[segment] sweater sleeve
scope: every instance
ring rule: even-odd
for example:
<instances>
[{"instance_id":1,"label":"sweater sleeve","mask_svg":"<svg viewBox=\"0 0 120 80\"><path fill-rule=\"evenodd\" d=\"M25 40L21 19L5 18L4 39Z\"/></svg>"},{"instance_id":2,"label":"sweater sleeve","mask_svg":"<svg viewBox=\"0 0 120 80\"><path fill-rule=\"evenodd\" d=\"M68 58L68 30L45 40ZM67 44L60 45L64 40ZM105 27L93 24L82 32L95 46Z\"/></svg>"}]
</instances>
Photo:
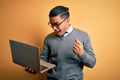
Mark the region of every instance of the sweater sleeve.
<instances>
[{"instance_id":1,"label":"sweater sleeve","mask_svg":"<svg viewBox=\"0 0 120 80\"><path fill-rule=\"evenodd\" d=\"M94 66L96 62L96 58L92 47L90 39L88 35L88 34L84 36L84 40L83 44L84 48L83 54L80 56L79 56L82 61L82 63L86 66L91 68L94 67Z\"/></svg>"},{"instance_id":2,"label":"sweater sleeve","mask_svg":"<svg viewBox=\"0 0 120 80\"><path fill-rule=\"evenodd\" d=\"M40 60L41 59L45 61L48 61L49 55L49 49L48 45L47 38L46 39L45 37L43 50L40 56Z\"/></svg>"}]
</instances>

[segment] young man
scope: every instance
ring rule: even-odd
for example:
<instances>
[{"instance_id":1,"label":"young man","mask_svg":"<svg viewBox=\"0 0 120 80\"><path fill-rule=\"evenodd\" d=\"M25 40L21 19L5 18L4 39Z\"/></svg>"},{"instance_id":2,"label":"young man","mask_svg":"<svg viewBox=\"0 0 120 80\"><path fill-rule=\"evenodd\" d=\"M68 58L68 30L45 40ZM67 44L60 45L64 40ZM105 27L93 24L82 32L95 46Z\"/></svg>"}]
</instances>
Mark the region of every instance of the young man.
<instances>
[{"instance_id":1,"label":"young man","mask_svg":"<svg viewBox=\"0 0 120 80\"><path fill-rule=\"evenodd\" d=\"M56 66L56 67L48 71L48 80L83 80L83 67L86 66L91 68L95 65L96 61L96 58L94 52L92 48L90 39L87 33L81 30L79 30L75 28L69 23L70 19L69 16L70 16L68 8L63 6L56 6L50 11L49 16L49 25L54 31L45 38L44 44L44 48L42 53L41 54L40 58L51 63L55 64ZM29 68L29 72L32 72L31 68L30 70Z\"/></svg>"}]
</instances>

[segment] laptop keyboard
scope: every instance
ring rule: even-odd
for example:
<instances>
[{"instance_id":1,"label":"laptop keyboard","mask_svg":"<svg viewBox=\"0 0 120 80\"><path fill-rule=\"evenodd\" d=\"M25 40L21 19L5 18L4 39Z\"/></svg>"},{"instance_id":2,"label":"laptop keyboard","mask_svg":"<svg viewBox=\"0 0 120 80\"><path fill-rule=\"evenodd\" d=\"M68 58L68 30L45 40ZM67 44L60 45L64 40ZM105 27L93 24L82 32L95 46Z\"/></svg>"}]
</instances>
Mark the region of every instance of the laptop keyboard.
<instances>
[{"instance_id":1,"label":"laptop keyboard","mask_svg":"<svg viewBox=\"0 0 120 80\"><path fill-rule=\"evenodd\" d=\"M40 69L41 71L48 68L48 67L41 65L40 64Z\"/></svg>"}]
</instances>

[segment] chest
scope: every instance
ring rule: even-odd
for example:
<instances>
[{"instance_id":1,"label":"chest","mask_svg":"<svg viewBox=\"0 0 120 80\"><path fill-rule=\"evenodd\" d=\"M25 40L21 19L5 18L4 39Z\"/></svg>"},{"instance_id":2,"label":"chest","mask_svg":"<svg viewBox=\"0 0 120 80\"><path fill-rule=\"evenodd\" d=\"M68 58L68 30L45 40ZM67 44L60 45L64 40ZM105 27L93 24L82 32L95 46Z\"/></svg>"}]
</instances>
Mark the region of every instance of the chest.
<instances>
[{"instance_id":1,"label":"chest","mask_svg":"<svg viewBox=\"0 0 120 80\"><path fill-rule=\"evenodd\" d=\"M54 40L51 40L49 44L50 48L50 58L54 60L60 61L65 60L63 61L76 60L78 59L78 56L73 52L72 48L74 44L74 38L70 38L72 39L60 39L56 40L58 39Z\"/></svg>"}]
</instances>

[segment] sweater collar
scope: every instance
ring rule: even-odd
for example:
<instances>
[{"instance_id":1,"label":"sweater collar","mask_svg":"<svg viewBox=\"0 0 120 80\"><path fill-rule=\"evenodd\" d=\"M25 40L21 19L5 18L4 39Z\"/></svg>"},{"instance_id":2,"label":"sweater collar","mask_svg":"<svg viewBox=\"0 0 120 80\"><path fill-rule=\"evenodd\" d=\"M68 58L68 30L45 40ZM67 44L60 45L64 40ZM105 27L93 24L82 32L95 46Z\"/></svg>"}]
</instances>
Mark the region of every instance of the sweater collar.
<instances>
[{"instance_id":1,"label":"sweater collar","mask_svg":"<svg viewBox=\"0 0 120 80\"><path fill-rule=\"evenodd\" d=\"M70 34L73 30L73 28L70 24L70 26L66 31L61 37L65 37Z\"/></svg>"}]
</instances>

